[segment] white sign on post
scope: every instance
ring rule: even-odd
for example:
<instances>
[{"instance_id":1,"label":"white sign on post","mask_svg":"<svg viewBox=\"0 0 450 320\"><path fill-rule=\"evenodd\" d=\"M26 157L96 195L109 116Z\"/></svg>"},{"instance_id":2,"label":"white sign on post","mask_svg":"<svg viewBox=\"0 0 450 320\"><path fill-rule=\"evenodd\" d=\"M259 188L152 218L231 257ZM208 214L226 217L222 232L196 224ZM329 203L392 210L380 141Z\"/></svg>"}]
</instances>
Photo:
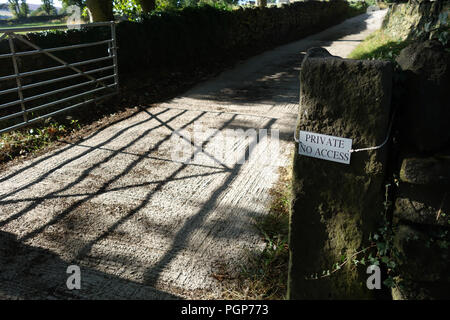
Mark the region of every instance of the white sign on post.
<instances>
[{"instance_id":1,"label":"white sign on post","mask_svg":"<svg viewBox=\"0 0 450 320\"><path fill-rule=\"evenodd\" d=\"M299 154L312 157L341 163L350 164L350 160L352 145L352 139L338 137L303 131L299 131Z\"/></svg>"}]
</instances>

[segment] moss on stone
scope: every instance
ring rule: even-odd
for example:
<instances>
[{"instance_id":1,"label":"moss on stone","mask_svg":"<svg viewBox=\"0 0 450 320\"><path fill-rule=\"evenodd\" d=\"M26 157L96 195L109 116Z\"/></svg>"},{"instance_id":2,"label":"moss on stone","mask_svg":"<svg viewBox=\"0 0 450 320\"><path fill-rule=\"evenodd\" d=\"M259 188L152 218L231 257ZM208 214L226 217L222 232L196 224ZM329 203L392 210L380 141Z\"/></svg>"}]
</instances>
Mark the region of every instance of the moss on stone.
<instances>
[{"instance_id":1,"label":"moss on stone","mask_svg":"<svg viewBox=\"0 0 450 320\"><path fill-rule=\"evenodd\" d=\"M373 232L381 219L384 172L386 154L385 150L353 153L350 166L298 155L298 145L293 167L293 184L294 200L292 205L290 234L291 264L289 278L289 299L338 299L371 298L373 294L365 285L366 276L365 270L358 270L350 263L346 264L343 269L329 277L317 280L306 280L305 277L331 269L336 262L340 262L343 255L348 257L368 244L369 233ZM315 57L307 54L302 66L301 77L301 105L299 110L301 117L297 130L301 130L353 139L353 148L373 146L382 142L385 138L389 120L392 68L389 62L346 60L330 56Z\"/></svg>"}]
</instances>

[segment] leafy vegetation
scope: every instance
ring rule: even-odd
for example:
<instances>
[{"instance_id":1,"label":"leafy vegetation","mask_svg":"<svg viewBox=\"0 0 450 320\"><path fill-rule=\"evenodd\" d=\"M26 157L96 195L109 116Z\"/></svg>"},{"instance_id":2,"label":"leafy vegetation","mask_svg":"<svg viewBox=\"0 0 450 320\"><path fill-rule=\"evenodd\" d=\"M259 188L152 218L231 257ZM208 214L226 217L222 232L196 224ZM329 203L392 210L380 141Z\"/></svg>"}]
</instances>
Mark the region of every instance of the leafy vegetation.
<instances>
[{"instance_id":1,"label":"leafy vegetation","mask_svg":"<svg viewBox=\"0 0 450 320\"><path fill-rule=\"evenodd\" d=\"M418 39L418 40L435 39L441 42L445 46L449 45L450 31L450 27L448 21L448 12L444 12L439 15L438 24L432 28L432 21L429 21L424 24L423 28L417 30L417 32L409 39L395 39L382 29L378 30L367 37L361 44L357 46L349 56L349 58L358 59L384 59L394 61L402 49L409 45L412 41Z\"/></svg>"},{"instance_id":2,"label":"leafy vegetation","mask_svg":"<svg viewBox=\"0 0 450 320\"><path fill-rule=\"evenodd\" d=\"M349 9L349 16L352 16L365 13L369 5L367 2L368 1L348 1Z\"/></svg>"},{"instance_id":3,"label":"leafy vegetation","mask_svg":"<svg viewBox=\"0 0 450 320\"><path fill-rule=\"evenodd\" d=\"M30 16L44 16L57 15L58 13L56 8L54 7L53 0L42 0L42 5L37 9L32 12L31 12Z\"/></svg>"},{"instance_id":4,"label":"leafy vegetation","mask_svg":"<svg viewBox=\"0 0 450 320\"><path fill-rule=\"evenodd\" d=\"M381 213L381 225L375 233L369 235L369 245L348 256L343 255L339 261L335 262L331 268L311 275L306 280L316 280L332 276L341 270L344 265L352 263L353 267L374 265L379 266L383 269L386 275L383 284L385 287L390 288L396 285L394 279L398 276L397 271L397 262L400 258L400 252L394 247L394 239L395 231L389 217L390 211L392 207L392 203L390 200L390 194L391 183L385 184L385 191L384 212ZM394 184L398 183L398 179L394 178Z\"/></svg>"},{"instance_id":5,"label":"leafy vegetation","mask_svg":"<svg viewBox=\"0 0 450 320\"><path fill-rule=\"evenodd\" d=\"M68 118L62 124L52 119L47 120L44 125L31 128L16 130L9 133L0 134L0 162L4 162L16 156L24 155L41 149L47 146L53 142L70 133L74 130L81 128L78 120Z\"/></svg>"},{"instance_id":6,"label":"leafy vegetation","mask_svg":"<svg viewBox=\"0 0 450 320\"><path fill-rule=\"evenodd\" d=\"M25 18L27 17L30 12L30 10L26 2L26 0L20 0L22 1L16 0L8 0L8 3L10 11L16 19Z\"/></svg>"},{"instance_id":7,"label":"leafy vegetation","mask_svg":"<svg viewBox=\"0 0 450 320\"><path fill-rule=\"evenodd\" d=\"M449 44L450 32L450 26L449 21L448 12L442 12L439 16L437 24L432 28L432 21L425 22L423 29L419 30L416 36L419 39L436 39L441 42L443 46L447 46Z\"/></svg>"},{"instance_id":8,"label":"leafy vegetation","mask_svg":"<svg viewBox=\"0 0 450 320\"><path fill-rule=\"evenodd\" d=\"M65 25L65 23L64 19L51 19L51 20L39 22L33 22L25 23L12 20L0 25L0 30L1 28L5 28L24 27L22 28L29 27L52 26ZM18 32L19 34L22 32Z\"/></svg>"}]
</instances>

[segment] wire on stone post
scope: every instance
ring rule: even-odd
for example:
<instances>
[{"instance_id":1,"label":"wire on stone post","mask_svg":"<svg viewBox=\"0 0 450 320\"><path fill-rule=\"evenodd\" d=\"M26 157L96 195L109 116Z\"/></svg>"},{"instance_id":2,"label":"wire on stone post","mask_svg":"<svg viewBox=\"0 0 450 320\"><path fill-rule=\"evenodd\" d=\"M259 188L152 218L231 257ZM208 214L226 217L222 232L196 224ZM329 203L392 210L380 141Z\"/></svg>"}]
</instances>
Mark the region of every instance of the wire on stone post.
<instances>
[{"instance_id":1,"label":"wire on stone post","mask_svg":"<svg viewBox=\"0 0 450 320\"><path fill-rule=\"evenodd\" d=\"M395 109L394 111L391 118L388 130L387 135L384 141L380 145L372 147L363 148L357 149L352 149L348 151L351 153L359 152L363 151L376 150L381 148L388 142L390 137L393 124L396 111Z\"/></svg>"}]
</instances>

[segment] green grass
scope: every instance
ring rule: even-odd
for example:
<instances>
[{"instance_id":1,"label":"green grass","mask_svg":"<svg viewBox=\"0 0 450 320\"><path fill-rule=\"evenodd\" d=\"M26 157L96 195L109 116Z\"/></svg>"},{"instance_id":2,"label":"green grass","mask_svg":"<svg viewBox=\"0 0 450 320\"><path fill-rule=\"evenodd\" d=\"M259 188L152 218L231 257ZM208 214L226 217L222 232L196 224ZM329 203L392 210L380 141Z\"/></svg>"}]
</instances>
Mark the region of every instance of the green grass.
<instances>
[{"instance_id":1,"label":"green grass","mask_svg":"<svg viewBox=\"0 0 450 320\"><path fill-rule=\"evenodd\" d=\"M395 39L383 32L383 30L378 30L370 35L360 44L353 50L349 56L349 58L354 59L372 59L389 60L394 61L399 54L402 49L406 47L409 43L408 41Z\"/></svg>"},{"instance_id":2,"label":"green grass","mask_svg":"<svg viewBox=\"0 0 450 320\"><path fill-rule=\"evenodd\" d=\"M52 26L59 26L67 24L61 20L57 19L55 20L54 20L43 22L25 23L19 24L15 22L12 22L5 24L0 25L0 33L2 29L9 28L18 28L33 27ZM18 32L21 33L27 33L25 32Z\"/></svg>"},{"instance_id":3,"label":"green grass","mask_svg":"<svg viewBox=\"0 0 450 320\"><path fill-rule=\"evenodd\" d=\"M0 163L8 161L18 156L24 155L35 152L47 146L65 136L75 130L80 129L80 125L77 120L66 118L63 124L54 120L49 120L38 126L30 128L25 128L16 130L6 133L0 134Z\"/></svg>"},{"instance_id":4,"label":"green grass","mask_svg":"<svg viewBox=\"0 0 450 320\"><path fill-rule=\"evenodd\" d=\"M369 5L367 1L348 1L349 8L350 12L350 16L361 14L365 12L366 12L367 9Z\"/></svg>"}]
</instances>

